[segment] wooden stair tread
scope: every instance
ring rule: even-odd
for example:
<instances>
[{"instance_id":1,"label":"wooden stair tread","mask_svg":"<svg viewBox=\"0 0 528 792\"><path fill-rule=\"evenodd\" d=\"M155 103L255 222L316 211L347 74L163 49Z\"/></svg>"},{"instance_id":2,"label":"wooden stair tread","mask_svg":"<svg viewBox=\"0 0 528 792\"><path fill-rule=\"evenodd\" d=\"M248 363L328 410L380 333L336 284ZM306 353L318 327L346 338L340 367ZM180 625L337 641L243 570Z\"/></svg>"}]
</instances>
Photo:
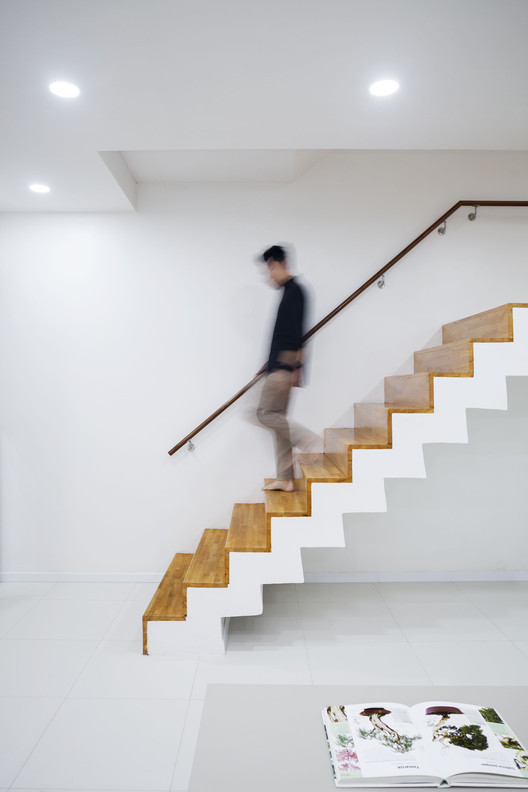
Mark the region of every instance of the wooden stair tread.
<instances>
[{"instance_id":1,"label":"wooden stair tread","mask_svg":"<svg viewBox=\"0 0 528 792\"><path fill-rule=\"evenodd\" d=\"M321 482L343 481L344 477L342 469L338 466L325 454L321 453L317 454L299 454L295 455L295 460L299 465L305 479Z\"/></svg>"},{"instance_id":2,"label":"wooden stair tread","mask_svg":"<svg viewBox=\"0 0 528 792\"><path fill-rule=\"evenodd\" d=\"M528 307L525 303L509 303L493 309L486 311L443 325L442 330L442 338L444 343L466 339L470 339L474 341L513 341L513 322L512 307Z\"/></svg>"},{"instance_id":3,"label":"wooden stair tread","mask_svg":"<svg viewBox=\"0 0 528 792\"><path fill-rule=\"evenodd\" d=\"M192 560L193 554L179 554L175 556L163 578L143 616L143 653L147 655L147 622L152 621L185 621L187 614L187 600L186 587L182 584Z\"/></svg>"},{"instance_id":4,"label":"wooden stair tread","mask_svg":"<svg viewBox=\"0 0 528 792\"><path fill-rule=\"evenodd\" d=\"M386 377L384 381L385 387L385 405L396 405L404 407L415 407L419 409L428 408L433 406L433 376L426 372L413 374L392 376Z\"/></svg>"},{"instance_id":5,"label":"wooden stair tread","mask_svg":"<svg viewBox=\"0 0 528 792\"><path fill-rule=\"evenodd\" d=\"M307 494L305 488L305 480L295 480L295 491L290 493L278 491L265 491L266 507L266 511L267 517L282 516L303 516L307 514ZM273 483L274 479L265 479L265 484Z\"/></svg>"},{"instance_id":6,"label":"wooden stair tread","mask_svg":"<svg viewBox=\"0 0 528 792\"><path fill-rule=\"evenodd\" d=\"M341 470L346 481L352 481L352 452L356 449L378 449L390 447L387 416L385 415L384 428L377 427L337 428L325 429L324 435L326 456Z\"/></svg>"},{"instance_id":7,"label":"wooden stair tread","mask_svg":"<svg viewBox=\"0 0 528 792\"><path fill-rule=\"evenodd\" d=\"M354 424L356 429L368 430L370 432L375 432L384 435L388 444L391 441L389 428L388 415L385 404L381 403L372 403L360 402L354 404Z\"/></svg>"},{"instance_id":8,"label":"wooden stair tread","mask_svg":"<svg viewBox=\"0 0 528 792\"><path fill-rule=\"evenodd\" d=\"M386 432L375 427L359 427L357 428L333 428L325 429L325 449L329 450L330 447L336 450L336 445L340 447L352 446L354 448L385 448L387 444Z\"/></svg>"},{"instance_id":9,"label":"wooden stair tread","mask_svg":"<svg viewBox=\"0 0 528 792\"><path fill-rule=\"evenodd\" d=\"M427 406L429 407L414 405L402 405L401 402L389 402L384 405L386 409L388 414L393 413L413 413L434 412L434 406Z\"/></svg>"},{"instance_id":10,"label":"wooden stair tread","mask_svg":"<svg viewBox=\"0 0 528 792\"><path fill-rule=\"evenodd\" d=\"M250 504L244 503L236 503L233 508L232 517L224 552L267 552L271 549L268 535L265 504L261 503Z\"/></svg>"},{"instance_id":11,"label":"wooden stair tread","mask_svg":"<svg viewBox=\"0 0 528 792\"><path fill-rule=\"evenodd\" d=\"M144 615L144 619L152 621L159 620L184 620L186 616L186 595L183 580L192 561L193 554L176 554L155 593Z\"/></svg>"},{"instance_id":12,"label":"wooden stair tread","mask_svg":"<svg viewBox=\"0 0 528 792\"><path fill-rule=\"evenodd\" d=\"M473 352L473 343L468 339L464 339L414 352L414 373L428 372L434 374L446 373L472 376L474 359Z\"/></svg>"},{"instance_id":13,"label":"wooden stair tread","mask_svg":"<svg viewBox=\"0 0 528 792\"><path fill-rule=\"evenodd\" d=\"M228 533L227 529L205 529L183 582L185 587L227 587L225 563L225 546Z\"/></svg>"}]
</instances>

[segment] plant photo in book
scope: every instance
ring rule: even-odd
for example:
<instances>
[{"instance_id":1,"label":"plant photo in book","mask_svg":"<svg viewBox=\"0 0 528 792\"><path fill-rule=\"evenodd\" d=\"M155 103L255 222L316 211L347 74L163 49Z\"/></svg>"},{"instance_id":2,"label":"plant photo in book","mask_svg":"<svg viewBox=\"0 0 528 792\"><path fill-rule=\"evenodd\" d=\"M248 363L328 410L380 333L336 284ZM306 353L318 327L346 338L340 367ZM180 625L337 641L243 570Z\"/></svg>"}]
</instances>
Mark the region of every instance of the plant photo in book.
<instances>
[{"instance_id":1,"label":"plant photo in book","mask_svg":"<svg viewBox=\"0 0 528 792\"><path fill-rule=\"evenodd\" d=\"M443 786L479 786L528 787L528 753L495 708L449 702L425 702L412 707L388 702L373 702L363 705L330 705L322 713L336 786Z\"/></svg>"}]
</instances>

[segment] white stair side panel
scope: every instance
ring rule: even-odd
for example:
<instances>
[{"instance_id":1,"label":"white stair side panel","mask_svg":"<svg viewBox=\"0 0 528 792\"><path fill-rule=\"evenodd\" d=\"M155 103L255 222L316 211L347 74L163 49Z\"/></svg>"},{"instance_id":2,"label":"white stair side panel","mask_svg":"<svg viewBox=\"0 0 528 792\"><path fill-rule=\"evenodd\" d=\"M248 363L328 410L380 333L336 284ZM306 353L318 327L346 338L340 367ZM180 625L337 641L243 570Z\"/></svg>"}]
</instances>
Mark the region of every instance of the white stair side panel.
<instances>
[{"instance_id":1,"label":"white stair side panel","mask_svg":"<svg viewBox=\"0 0 528 792\"><path fill-rule=\"evenodd\" d=\"M421 443L414 445L406 441L398 444L392 448L386 449L359 450L358 452L353 452L353 477L358 487L368 486L372 487L380 478L395 477L409 477L424 478L426 474ZM393 420L399 416L393 416Z\"/></svg>"},{"instance_id":2,"label":"white stair side panel","mask_svg":"<svg viewBox=\"0 0 528 792\"><path fill-rule=\"evenodd\" d=\"M359 459L372 451L357 450L353 452L354 479L352 483L319 483L312 486L312 516L323 522L328 513L340 512L341 514L351 511L363 512L367 511L378 512L383 512L387 509L384 485L382 479L360 474L356 475L355 466Z\"/></svg>"},{"instance_id":3,"label":"white stair side panel","mask_svg":"<svg viewBox=\"0 0 528 792\"><path fill-rule=\"evenodd\" d=\"M246 584L250 581L257 580L264 584L275 583L287 583L304 582L304 576L299 542L293 541L273 541L273 521L272 519L272 551L268 553L230 553L230 582L229 587L238 586L240 580ZM285 531L289 531L291 526L287 525Z\"/></svg>"},{"instance_id":4,"label":"white stair side panel","mask_svg":"<svg viewBox=\"0 0 528 792\"><path fill-rule=\"evenodd\" d=\"M328 547L345 547L344 531L341 518L342 512L334 506L321 514L313 513L313 502L317 495L317 491L321 488L325 488L325 484L313 484L312 489L312 516L303 516L294 518L288 517L272 519L272 553L275 548L280 552L289 547L323 546Z\"/></svg>"},{"instance_id":5,"label":"white stair side panel","mask_svg":"<svg viewBox=\"0 0 528 792\"><path fill-rule=\"evenodd\" d=\"M233 583L223 588L205 588L191 587L187 589L187 621L192 622L196 620L206 620L213 617L226 617L242 615L253 615L262 613L262 582L255 579L251 581L242 580L239 584Z\"/></svg>"},{"instance_id":6,"label":"white stair side panel","mask_svg":"<svg viewBox=\"0 0 528 792\"><path fill-rule=\"evenodd\" d=\"M148 652L149 656L170 655L180 655L200 653L225 654L225 632L222 618L215 617L206 619L198 619L191 621L149 621L147 625L147 640Z\"/></svg>"},{"instance_id":7,"label":"white stair side panel","mask_svg":"<svg viewBox=\"0 0 528 792\"><path fill-rule=\"evenodd\" d=\"M435 384L435 413L413 414L393 414L393 448L398 449L401 445L410 444L414 446L439 442L466 443L468 435L467 430L466 408L462 405L451 405L447 408L441 405L442 397L438 399L440 406L436 407L436 379Z\"/></svg>"}]
</instances>

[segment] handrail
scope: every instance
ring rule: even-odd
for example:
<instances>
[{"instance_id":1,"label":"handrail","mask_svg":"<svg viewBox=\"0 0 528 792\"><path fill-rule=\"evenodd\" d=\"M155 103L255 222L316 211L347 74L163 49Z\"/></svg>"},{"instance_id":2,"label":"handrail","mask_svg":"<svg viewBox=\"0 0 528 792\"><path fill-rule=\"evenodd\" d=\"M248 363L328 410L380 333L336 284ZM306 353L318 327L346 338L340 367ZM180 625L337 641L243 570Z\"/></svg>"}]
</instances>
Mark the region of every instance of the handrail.
<instances>
[{"instance_id":1,"label":"handrail","mask_svg":"<svg viewBox=\"0 0 528 792\"><path fill-rule=\"evenodd\" d=\"M309 339L398 262L461 207L465 206L478 207L490 206L497 207L519 207L528 206L528 201L500 201L478 200L461 200L455 204L398 254L346 299L305 334L303 342ZM249 390L262 378L263 374L258 374L229 400L219 408L168 452L171 456L188 442Z\"/></svg>"}]
</instances>

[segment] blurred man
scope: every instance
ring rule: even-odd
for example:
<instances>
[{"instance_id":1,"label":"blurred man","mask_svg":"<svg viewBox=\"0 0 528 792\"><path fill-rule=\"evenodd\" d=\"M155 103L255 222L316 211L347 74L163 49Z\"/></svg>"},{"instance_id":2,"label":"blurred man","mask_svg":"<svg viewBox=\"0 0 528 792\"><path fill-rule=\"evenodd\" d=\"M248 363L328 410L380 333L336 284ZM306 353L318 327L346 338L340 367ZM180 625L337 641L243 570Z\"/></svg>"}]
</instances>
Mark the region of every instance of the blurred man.
<instances>
[{"instance_id":1,"label":"blurred man","mask_svg":"<svg viewBox=\"0 0 528 792\"><path fill-rule=\"evenodd\" d=\"M280 245L274 245L265 251L261 258L266 265L270 282L273 287L283 291L272 336L268 363L258 372L267 374L257 411L257 419L274 433L277 474L276 480L264 487L265 490L279 490L289 492L294 491L294 478L292 446L305 446L311 441L320 439L313 433L297 425L290 427L286 415L292 387L300 387L303 381L305 294L298 281L290 272L285 250Z\"/></svg>"}]
</instances>

